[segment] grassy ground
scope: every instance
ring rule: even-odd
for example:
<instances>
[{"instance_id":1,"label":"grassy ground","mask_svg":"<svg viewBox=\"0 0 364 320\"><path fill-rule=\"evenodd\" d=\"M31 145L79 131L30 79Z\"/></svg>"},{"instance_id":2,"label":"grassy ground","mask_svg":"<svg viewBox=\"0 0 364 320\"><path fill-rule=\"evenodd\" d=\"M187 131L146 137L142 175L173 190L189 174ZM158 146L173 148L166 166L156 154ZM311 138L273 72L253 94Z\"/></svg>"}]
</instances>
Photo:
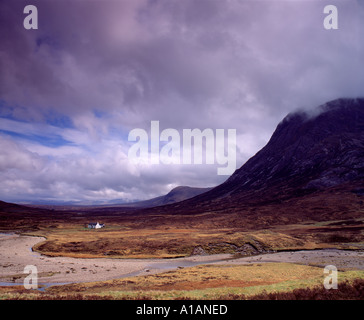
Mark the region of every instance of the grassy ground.
<instances>
[{"instance_id":1,"label":"grassy ground","mask_svg":"<svg viewBox=\"0 0 364 320\"><path fill-rule=\"evenodd\" d=\"M231 265L206 265L180 269L159 274L127 278L100 282L76 284L50 287L43 292L25 290L21 287L0 288L0 298L5 299L89 299L182 299L207 299L212 300L242 297L249 299L258 294L274 294L284 292L292 292L292 290L322 287L324 278L323 269L318 267L285 263L267 263L241 266ZM356 279L364 279L364 271L352 270L350 271L338 271L338 283L351 282Z\"/></svg>"},{"instance_id":2,"label":"grassy ground","mask_svg":"<svg viewBox=\"0 0 364 320\"><path fill-rule=\"evenodd\" d=\"M43 227L38 230L28 234L44 236L47 240L34 246L34 250L50 256L63 256L93 258L98 257L121 258L168 258L192 255L197 247L207 254L226 253L236 253L243 250L247 254L255 253L242 246L248 244L259 250L288 250L324 248L331 247L351 249L359 249L363 247L364 241L364 223L363 219L348 221L334 221L322 223L314 222L310 223L280 226L254 231L248 231L233 227L227 228L217 228L207 227L203 224L199 227L193 226L181 227L165 226L145 227L131 223L119 224L107 224L105 228L94 230L85 228L83 224L65 223Z\"/></svg>"},{"instance_id":3,"label":"grassy ground","mask_svg":"<svg viewBox=\"0 0 364 320\"><path fill-rule=\"evenodd\" d=\"M177 229L171 228L167 230L159 229L129 229L112 226L97 230L91 230L70 225L63 225L57 229L49 230L45 229L32 234L45 236L48 240L35 246L34 250L50 256L64 256L93 258L98 257L129 258L165 258L185 256L191 255L196 247L201 247L206 254L227 253L235 253L237 248L247 243L253 244L257 242L263 245L265 249L275 250L281 248L310 248L317 247L313 242L301 240L292 236L278 232L264 231L251 233L230 229L217 230L195 229Z\"/></svg>"}]
</instances>

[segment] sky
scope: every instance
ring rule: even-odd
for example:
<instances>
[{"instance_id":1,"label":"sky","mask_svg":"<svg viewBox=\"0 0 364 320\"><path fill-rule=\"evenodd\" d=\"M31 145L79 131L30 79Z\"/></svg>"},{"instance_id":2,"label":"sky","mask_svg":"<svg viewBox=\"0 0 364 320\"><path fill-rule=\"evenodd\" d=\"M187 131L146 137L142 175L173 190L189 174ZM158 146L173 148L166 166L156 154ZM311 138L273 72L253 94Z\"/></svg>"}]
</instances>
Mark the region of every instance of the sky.
<instances>
[{"instance_id":1,"label":"sky","mask_svg":"<svg viewBox=\"0 0 364 320\"><path fill-rule=\"evenodd\" d=\"M133 142L128 141L129 131L138 128L150 132L151 121L159 121L160 130L172 128L182 133L183 129L236 129L236 168L240 167L266 144L280 121L289 113L299 109L310 109L339 97L364 97L364 0L142 0L0 0L0 200L19 203L58 203L99 204L147 199L168 193L175 186L212 187L224 182L229 176L217 175L218 164L168 164L134 163L127 155ZM38 10L38 29L25 30L23 22L27 15L23 13L24 6L34 4ZM338 29L325 30L323 22L326 16L323 9L327 5L335 5L338 10Z\"/></svg>"}]
</instances>

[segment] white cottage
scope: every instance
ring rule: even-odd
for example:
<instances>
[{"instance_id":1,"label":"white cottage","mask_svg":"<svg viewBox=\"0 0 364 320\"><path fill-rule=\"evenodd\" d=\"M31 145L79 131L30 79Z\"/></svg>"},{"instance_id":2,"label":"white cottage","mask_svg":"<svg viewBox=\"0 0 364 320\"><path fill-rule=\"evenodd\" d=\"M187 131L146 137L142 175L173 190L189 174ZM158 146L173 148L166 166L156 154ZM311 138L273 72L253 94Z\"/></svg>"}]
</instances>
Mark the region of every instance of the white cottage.
<instances>
[{"instance_id":1,"label":"white cottage","mask_svg":"<svg viewBox=\"0 0 364 320\"><path fill-rule=\"evenodd\" d=\"M97 229L102 228L106 225L102 224L101 224L98 222L96 223L90 223L88 224L88 228L93 229Z\"/></svg>"}]
</instances>

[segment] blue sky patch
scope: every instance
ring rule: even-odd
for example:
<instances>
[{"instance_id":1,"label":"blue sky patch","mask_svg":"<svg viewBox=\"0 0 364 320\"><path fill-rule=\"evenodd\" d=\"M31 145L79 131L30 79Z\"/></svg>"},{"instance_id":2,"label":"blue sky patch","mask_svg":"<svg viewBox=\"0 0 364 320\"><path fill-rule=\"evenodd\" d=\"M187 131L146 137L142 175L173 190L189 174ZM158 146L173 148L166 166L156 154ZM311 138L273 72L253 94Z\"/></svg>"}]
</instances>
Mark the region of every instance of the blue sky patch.
<instances>
[{"instance_id":1,"label":"blue sky patch","mask_svg":"<svg viewBox=\"0 0 364 320\"><path fill-rule=\"evenodd\" d=\"M14 132L6 130L1 130L0 128L0 133L7 135L13 138L18 139L25 140L37 143L41 145L53 148L55 148L67 145L72 145L73 143L64 139L64 138L58 135L43 136L37 135L28 135L16 132Z\"/></svg>"}]
</instances>

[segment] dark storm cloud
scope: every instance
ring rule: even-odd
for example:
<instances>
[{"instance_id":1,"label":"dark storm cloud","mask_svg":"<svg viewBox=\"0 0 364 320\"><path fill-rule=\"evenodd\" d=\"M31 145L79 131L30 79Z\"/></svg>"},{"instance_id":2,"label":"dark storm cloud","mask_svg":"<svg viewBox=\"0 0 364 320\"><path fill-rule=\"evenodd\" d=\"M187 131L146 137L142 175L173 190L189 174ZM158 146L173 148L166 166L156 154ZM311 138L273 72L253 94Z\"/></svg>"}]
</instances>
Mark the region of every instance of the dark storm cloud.
<instances>
[{"instance_id":1,"label":"dark storm cloud","mask_svg":"<svg viewBox=\"0 0 364 320\"><path fill-rule=\"evenodd\" d=\"M238 136L238 167L265 144L278 122L289 112L298 108L313 107L342 96L363 96L364 73L362 69L364 50L362 43L364 26L362 1L351 0L339 1L276 1L158 0L82 1L76 0L52 1L36 0L39 16L39 30L27 30L23 28L23 8L29 1L5 1L0 3L0 117L12 121L13 135L1 135L1 146L15 146L1 159L10 160L15 156L23 159L17 168L10 168L11 161L5 161L0 168L5 187L0 197L28 198L32 196L69 199L78 195L80 199L143 198L160 194L177 184L209 186L222 182L225 178L216 176L216 168L192 166L148 166L135 168L128 163L126 136L130 129L139 127L149 131L150 120L159 120L162 128L213 128L236 128ZM44 135L57 136L70 144L51 148L33 141L14 138L16 134L34 135L43 125ZM324 30L323 25L323 9L326 4L336 4L339 11L339 30ZM38 170L28 170L32 166Z\"/></svg>"},{"instance_id":2,"label":"dark storm cloud","mask_svg":"<svg viewBox=\"0 0 364 320\"><path fill-rule=\"evenodd\" d=\"M240 99L252 94L266 108L289 108L283 103L293 95L300 94L292 103L307 95L306 88L312 89L312 79L325 80L346 62L345 67L351 75L350 62L361 57L351 49L354 43L347 43L347 35L353 31L352 25L345 25L344 13L342 19L343 30L330 34L322 28L322 2L292 1L275 2L259 1L153 1L79 1L39 1L40 23L39 31L26 32L21 26L21 1L9 2L11 7L1 12L6 15L2 21L7 28L2 28L5 41L2 78L3 98L28 109L30 115L52 107L70 115L99 109L118 113L123 109L135 111L150 111L153 115L174 114L180 106L189 107L202 114L211 106L212 101ZM340 88L343 92L352 86L347 84ZM348 83L342 80L337 86Z\"/></svg>"}]
</instances>

